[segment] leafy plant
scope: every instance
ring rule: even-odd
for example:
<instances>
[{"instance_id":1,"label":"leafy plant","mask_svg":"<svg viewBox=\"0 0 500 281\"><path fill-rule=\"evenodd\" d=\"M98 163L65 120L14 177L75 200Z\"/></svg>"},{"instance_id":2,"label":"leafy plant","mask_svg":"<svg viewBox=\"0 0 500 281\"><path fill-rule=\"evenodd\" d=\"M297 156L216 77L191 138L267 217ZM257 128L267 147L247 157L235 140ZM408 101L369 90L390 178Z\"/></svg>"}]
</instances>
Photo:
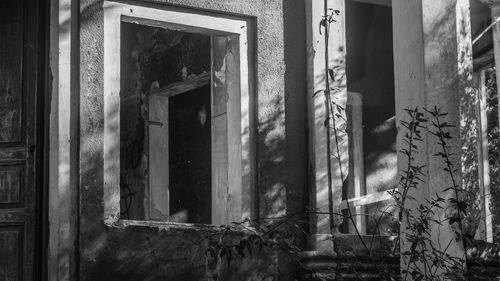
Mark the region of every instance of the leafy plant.
<instances>
[{"instance_id":1,"label":"leafy plant","mask_svg":"<svg viewBox=\"0 0 500 281\"><path fill-rule=\"evenodd\" d=\"M460 243L466 252L467 246L463 220L467 210L467 203L464 199L464 193L457 181L455 174L458 170L454 165L451 158L455 155L450 151L451 147L449 143L453 138L449 129L455 126L443 120L449 114L436 107L429 109L424 109L428 117L418 108L405 110L409 117L409 121L401 121L402 126L407 130L403 136L403 141L407 146L399 152L407 157L407 168L402 173L400 180L400 191L391 192L399 209L399 221L405 225L405 231L399 234L400 245L407 242L408 246L401 254L405 261L405 268L401 268L403 280L410 278L414 280L464 280L467 275L467 256L457 257L450 255L448 251L452 243L456 242ZM418 143L423 142L421 131L425 129L430 134L436 137L436 142L440 150L432 156L442 159L443 167L443 175L448 177L453 185L443 188L442 193L451 192L452 196L448 200L436 193L434 197L421 202L411 196L413 190L419 190L419 184L424 182L426 166L417 164L415 159L419 149ZM448 243L444 248L431 238L433 225L440 227L452 227L455 233L455 237L451 237ZM446 216L443 221L439 220L438 212L446 211Z\"/></svg>"},{"instance_id":2,"label":"leafy plant","mask_svg":"<svg viewBox=\"0 0 500 281\"><path fill-rule=\"evenodd\" d=\"M393 198L398 211L397 223L404 226L404 230L398 226L397 242L393 249L393 254L400 254L404 259L405 265L401 270L401 275L395 276L387 274L389 280L412 280L416 281L465 280L469 274L467 267L467 255L460 257L453 256L448 252L452 243L460 243L466 253L469 238L465 230L464 219L467 215L468 196L459 183L455 174L458 170L451 159L456 156L451 151L450 141L454 139L449 129L455 126L445 120L448 114L436 106L430 109L422 109L418 107L404 109L408 118L401 121L403 147L398 152L406 157L405 169L401 171L398 189L389 192ZM249 220L229 226L220 234L209 237L210 243L206 251L207 259L216 260L218 265L224 262L227 266L258 254L278 251L286 253L294 261L302 267L300 256L301 251L296 242L296 234L301 232L307 235L302 226L308 223L297 219L304 214L289 214L279 218ZM339 128L336 121L344 118L345 108L334 101L331 97L344 89L334 86L338 69L329 67L329 36L331 24L336 22L335 17L339 15L340 11L328 8L325 0L323 17L319 25L319 31L325 38L325 88L314 93L314 95L324 94L326 109L324 123L326 130L326 137L328 189L328 213L315 210L306 211L310 215L324 214L329 216L329 225L332 236L337 231L334 216L342 216L351 223L367 256L373 255L372 247L366 244L355 223L355 217L362 214L354 214L347 198L347 215L335 212L332 196L333 192L332 159L337 159L341 186L346 178L342 168L341 153L339 149L340 134L346 128ZM451 197L444 198L438 193L421 203L411 195L420 192L420 184L425 183L427 175L427 165L418 162L425 136L427 142L433 141L425 133L432 135L440 150L432 156L439 158L443 163L442 176L450 178L451 186L442 188L441 193L452 193ZM455 231L455 237L450 237L447 245L441 245L432 238L433 226L450 227ZM444 212L448 215L441 221L438 214ZM334 148L330 140L334 141ZM405 250L400 253L400 248ZM377 221L377 228L380 218Z\"/></svg>"}]
</instances>

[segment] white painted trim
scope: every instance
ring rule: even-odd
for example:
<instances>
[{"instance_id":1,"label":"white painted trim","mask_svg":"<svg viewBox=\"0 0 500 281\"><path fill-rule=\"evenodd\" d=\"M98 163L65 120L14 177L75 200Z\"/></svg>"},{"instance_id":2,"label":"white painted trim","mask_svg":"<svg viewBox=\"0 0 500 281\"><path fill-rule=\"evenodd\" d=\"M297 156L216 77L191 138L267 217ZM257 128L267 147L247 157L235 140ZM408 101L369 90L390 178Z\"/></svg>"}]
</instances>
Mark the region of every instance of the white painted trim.
<instances>
[{"instance_id":1,"label":"white painted trim","mask_svg":"<svg viewBox=\"0 0 500 281\"><path fill-rule=\"evenodd\" d=\"M342 197L342 182L339 162L335 155L329 155L326 148L326 143L331 142L331 152L336 151L336 145L332 131L328 139L325 123L327 109L325 105L325 96L323 92L325 88L325 51L326 45L324 34L320 34L318 26L323 17L325 1L307 0L306 4L307 82L307 103L309 135L309 161L311 177L310 207L319 212L329 212L329 196L331 196L334 212L339 210ZM328 54L330 63L328 68L333 69L345 70L346 45L345 28L345 0L327 0L327 7L341 11L335 23L331 25L330 30ZM340 87L339 91L331 95L332 101L345 108L347 101L347 76L342 74L342 77L331 83L330 87ZM317 235L330 233L330 216L322 216L316 215L311 217L311 234ZM348 139L345 132L337 131L339 135L344 141L340 142L338 147L341 153L341 159L343 175L348 175ZM337 127L342 127L345 121L339 118L335 118ZM340 224L342 218L338 216L333 216L333 224ZM332 177L332 192L329 191L329 173ZM319 249L318 241L309 247ZM331 168L328 172L328 163L331 159ZM328 246L324 247L333 249L332 245Z\"/></svg>"},{"instance_id":2,"label":"white painted trim","mask_svg":"<svg viewBox=\"0 0 500 281\"><path fill-rule=\"evenodd\" d=\"M487 106L487 100L486 93L487 95L486 82L486 71L482 70L480 73L478 98L479 102L479 123L478 145L479 155L479 167L480 173L479 178L481 202L483 213L483 219L482 223L484 224L485 238L486 242L493 242L493 220L490 208L491 199L490 188L490 175L488 143L488 129Z\"/></svg>"},{"instance_id":3,"label":"white painted trim","mask_svg":"<svg viewBox=\"0 0 500 281\"><path fill-rule=\"evenodd\" d=\"M103 100L104 104L104 125L103 144L104 148L103 153L104 163L104 217L107 222L114 222L119 218L120 210L120 182L119 177L120 157L119 153L120 141L120 101L119 97L120 85L120 23L121 13L117 10L107 9L105 2L104 7L105 11L104 16L104 96Z\"/></svg>"},{"instance_id":4,"label":"white painted trim","mask_svg":"<svg viewBox=\"0 0 500 281\"><path fill-rule=\"evenodd\" d=\"M51 82L49 126L50 135L49 142L49 194L48 198L49 204L48 216L49 224L48 258L47 268L49 280L71 280L75 278L75 242L77 234L77 222L75 218L78 212L77 203L77 185L74 179L78 177L76 166L72 165L75 161L76 144L80 143L75 131L77 121L72 110L75 106L75 93L79 86L75 70L79 68L73 58L79 51L74 42L78 40L76 29L78 18L73 0L50 0L50 69L54 79Z\"/></svg>"},{"instance_id":5,"label":"white painted trim","mask_svg":"<svg viewBox=\"0 0 500 281\"><path fill-rule=\"evenodd\" d=\"M206 73L178 82L170 84L162 88L152 91L147 94L149 97L154 96L159 96L167 98L173 97L173 96L187 92L197 88L205 86L210 85L211 81L210 73Z\"/></svg>"},{"instance_id":6,"label":"white painted trim","mask_svg":"<svg viewBox=\"0 0 500 281\"><path fill-rule=\"evenodd\" d=\"M349 204L351 208L360 207L358 206L363 206L388 200L391 200L393 197L388 193L395 190L391 188L391 190L368 194L363 196L358 197L349 199ZM341 203L341 209L343 210L347 209L347 203L345 199Z\"/></svg>"},{"instance_id":7,"label":"white painted trim","mask_svg":"<svg viewBox=\"0 0 500 281\"><path fill-rule=\"evenodd\" d=\"M202 13L198 11L192 13L186 10L179 10L167 5L161 8L154 8L108 1L104 1L103 5L104 11L104 178L105 182L104 191L104 219L109 224L116 223L119 217L120 205L119 169L120 165L119 145L120 133L120 102L119 98L120 84L120 30L122 21L162 27L188 32L223 35L239 35L240 61L240 97L229 102L236 102L240 103L240 110L233 114L242 117L237 119L230 118L232 123L237 120L242 120L236 124L228 124L229 129L239 127L240 137L238 143L228 143L229 147L233 152L236 148L242 153L238 156L229 157L228 174L237 173L241 175L251 174L244 165L249 157L251 148L250 137L250 85L249 81L253 81L249 69L248 46L253 40L247 35L248 25L248 20L221 17L212 15L207 12ZM241 191L250 189L249 182L240 180L231 181L232 189ZM231 216L231 220L241 220L241 212L237 211L238 217Z\"/></svg>"},{"instance_id":8,"label":"white painted trim","mask_svg":"<svg viewBox=\"0 0 500 281\"><path fill-rule=\"evenodd\" d=\"M349 158L353 160L348 164L353 165L349 167L350 177L353 177L349 181L349 190L347 196L351 196L354 190L354 197L357 198L366 195L366 182L364 162L363 127L363 98L362 94L355 92L348 92L347 99L347 104L350 109L350 115L346 117L351 119L349 120L350 128L350 139L349 144L350 148L349 153L350 153ZM354 218L357 228L362 234L366 233L366 216L362 215L366 213L366 207L361 205L353 207L356 215ZM352 225L348 225L351 231Z\"/></svg>"},{"instance_id":9,"label":"white painted trim","mask_svg":"<svg viewBox=\"0 0 500 281\"><path fill-rule=\"evenodd\" d=\"M162 9L141 6L108 1L104 1L103 7L105 12L105 22L108 18L106 14L111 15L118 15L120 19L126 22L135 22L140 24L151 25L183 31L209 34L213 33L222 34L227 33L227 35L231 34L240 35L246 38L247 20L230 19L206 14L185 12L185 10L174 10L172 7L166 6Z\"/></svg>"},{"instance_id":10,"label":"white painted trim","mask_svg":"<svg viewBox=\"0 0 500 281\"><path fill-rule=\"evenodd\" d=\"M394 66L396 102L396 126L401 132L400 121L409 119L402 109L419 107L420 109L438 107L444 112L448 113L445 120L458 126L460 109L460 97L467 94L472 67L471 48L469 0L443 1L413 0L399 0L393 2ZM443 187L453 186L451 177L443 176L443 160L433 155L441 149L435 138L427 130L423 130L423 141L418 144L419 151L427 152L415 154L414 163L426 165L427 173L418 189L412 189L408 195L414 198L406 207L416 211L419 202L430 200L438 193L441 198L449 199L455 197L452 190L443 191ZM457 236L451 227L444 227L436 222L429 225L430 232L429 238L438 248L453 257L463 260L465 252L458 240L452 238ZM460 135L460 127L456 126L449 130L454 138L448 142L449 152L454 154L452 161L455 168L461 170L460 154L461 150ZM443 220L447 218L445 210L453 205L448 200L443 208L436 211L433 217ZM398 153L398 174L406 170L407 156ZM402 238L400 247L402 252L408 251L411 243ZM402 134L398 134L397 148L405 147ZM400 227L401 232L406 232L407 222L403 220ZM407 267L407 259L401 255L401 267ZM455 178L456 183L461 183L461 173L457 171ZM440 28L435 28L435 22L441 22Z\"/></svg>"},{"instance_id":11,"label":"white painted trim","mask_svg":"<svg viewBox=\"0 0 500 281\"><path fill-rule=\"evenodd\" d=\"M151 219L156 220L168 221L170 213L169 203L170 193L170 184L169 179L170 175L169 150L169 108L169 97L154 95L150 95L147 100L149 104L148 109L148 124L146 125L148 146L149 151L148 164L147 186L148 186L147 198L144 198L144 207L145 213L144 218L147 220ZM151 121L160 123L160 125L152 125Z\"/></svg>"},{"instance_id":12,"label":"white painted trim","mask_svg":"<svg viewBox=\"0 0 500 281\"><path fill-rule=\"evenodd\" d=\"M392 0L352 0L350 1L358 2L375 5L378 5L390 7L392 6Z\"/></svg>"}]
</instances>

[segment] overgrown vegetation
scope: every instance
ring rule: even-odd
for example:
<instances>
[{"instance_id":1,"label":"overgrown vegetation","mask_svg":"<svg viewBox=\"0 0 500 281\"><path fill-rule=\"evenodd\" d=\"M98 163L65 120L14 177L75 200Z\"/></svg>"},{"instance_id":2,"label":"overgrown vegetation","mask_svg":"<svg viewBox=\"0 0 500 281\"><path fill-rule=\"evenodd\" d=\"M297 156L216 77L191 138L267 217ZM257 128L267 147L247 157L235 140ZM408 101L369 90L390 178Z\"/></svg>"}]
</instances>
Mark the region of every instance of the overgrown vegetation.
<instances>
[{"instance_id":1,"label":"overgrown vegetation","mask_svg":"<svg viewBox=\"0 0 500 281\"><path fill-rule=\"evenodd\" d=\"M454 155L450 150L449 141L453 138L448 129L454 126L443 120L448 114L435 107L431 109L425 109L427 116L417 108L413 109L405 109L411 119L407 121L401 121L403 127L408 131L404 133L403 140L408 146L399 151L407 157L407 169L402 172L400 184L401 190L392 192L399 209L399 220L404 226L405 231L399 235L400 245L406 244L401 254L404 258L406 267L401 269L403 280L428 280L463 280L467 274L465 265L467 260L467 256L458 257L450 255L448 251L453 242L458 242L466 251L466 244L464 234L464 227L462 218L466 210L466 202L461 200L463 191L457 182L455 173L459 172L450 158ZM424 203L412 196L412 190L419 190L419 184L425 182L426 172L426 165L417 164L415 155L419 153L419 143L423 142L422 133L423 129L435 136L440 149L434 156L439 158L443 161L442 175L449 177L452 185L448 187L444 187L440 194L448 194L447 199L437 193L430 199L426 198ZM433 223L440 227L453 227L456 237L449 237L449 242L444 248L432 238ZM446 212L444 220L439 218L439 212Z\"/></svg>"},{"instance_id":2,"label":"overgrown vegetation","mask_svg":"<svg viewBox=\"0 0 500 281\"><path fill-rule=\"evenodd\" d=\"M496 76L494 71L487 72L486 83L487 112L488 126L488 144L490 176L491 198L491 202L500 202L500 133L498 120L498 102L497 89ZM494 232L494 242L497 243L500 241L500 204L491 204L491 211L493 216Z\"/></svg>"},{"instance_id":3,"label":"overgrown vegetation","mask_svg":"<svg viewBox=\"0 0 500 281\"><path fill-rule=\"evenodd\" d=\"M458 243L466 252L469 244L465 235L463 219L467 212L466 191L461 188L456 176L459 171L451 159L454 155L450 150L450 141L454 138L448 129L455 126L444 120L448 114L437 107L422 110L418 108L404 110L409 118L400 122L405 129L403 136L403 140L406 145L399 152L407 157L406 169L401 172L400 179L400 189L391 192L398 210L398 221L404 225L404 230L399 234L397 239L399 243L393 248L393 254L399 254L399 245L405 245L401 254L404 258L406 267L401 269L401 280L465 280L470 275L467 271L467 255L459 257L450 254L449 250L452 243ZM226 262L228 266L237 259L242 259L256 252L264 252L269 253L276 250L286 253L292 260L301 265L300 250L296 245L295 234L301 229L300 222L292 215L280 218L255 221L249 220L229 227L211 243L206 255ZM425 182L427 175L427 166L418 162L418 155L422 149L420 145L423 141L424 130L434 136L434 140L440 149L433 157L439 158L442 163L442 176L450 178L451 186L445 187L438 193L422 202L418 198L412 197L422 188L420 184ZM455 237L449 237L447 245L441 245L432 238L432 231L436 227L449 227L454 230ZM229 233L247 233L244 239L237 240L227 239ZM371 248L364 244L367 256L376 254ZM398 276L386 274L390 280L396 280ZM345 218L354 223L353 216L359 214L353 214ZM438 218L441 211L446 214L443 219ZM362 235L358 233L359 241L364 241ZM340 215L333 211L330 215Z\"/></svg>"}]
</instances>

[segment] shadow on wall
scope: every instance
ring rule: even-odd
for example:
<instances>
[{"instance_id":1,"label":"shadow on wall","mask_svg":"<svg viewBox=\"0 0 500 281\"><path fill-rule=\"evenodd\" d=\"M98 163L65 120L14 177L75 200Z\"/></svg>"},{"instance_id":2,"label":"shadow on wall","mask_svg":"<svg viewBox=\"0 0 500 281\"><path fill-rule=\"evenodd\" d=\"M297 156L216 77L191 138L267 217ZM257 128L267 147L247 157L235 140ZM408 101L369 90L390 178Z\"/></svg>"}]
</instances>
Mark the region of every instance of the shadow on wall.
<instances>
[{"instance_id":1,"label":"shadow on wall","mask_svg":"<svg viewBox=\"0 0 500 281\"><path fill-rule=\"evenodd\" d=\"M465 222L464 227L464 233L472 238L475 236L481 220L481 203L479 181L479 167L477 150L478 142L478 129L477 118L480 114L477 110L477 92L469 86L467 94L461 97L460 102L461 119L460 124L461 154L462 176L462 186L465 191L464 196L468 207L464 218Z\"/></svg>"},{"instance_id":2,"label":"shadow on wall","mask_svg":"<svg viewBox=\"0 0 500 281\"><path fill-rule=\"evenodd\" d=\"M161 229L154 227L108 227L103 224L104 204L111 201L116 202L115 194L108 194L104 189L104 172L112 171L115 167L106 167L109 171L104 171L103 154L104 122L103 117L103 86L99 76L103 71L102 61L94 59L102 56L102 47L98 44L93 51L82 49L81 104L81 182L79 242L80 248L80 280L132 280L206 280L208 275L213 274L212 262L207 255L210 240L217 239L221 232L210 228L182 229ZM257 179L260 193L260 211L262 217L274 216L284 214L286 207L285 162L284 152L285 144L283 95L279 92L258 95L270 99L260 101L259 114L258 134L257 138L259 179ZM242 280L269 281L277 279L277 260L275 254L255 251L243 260L236 260L230 264L226 262L215 262L215 272L220 280ZM96 1L84 7L81 14L82 40L93 40L99 42L103 34L90 34L88 30L101 30L103 12L101 7L102 1ZM119 115L118 108L109 112L107 118ZM115 133L117 140L119 128L111 128ZM68 22L61 25L67 26Z\"/></svg>"},{"instance_id":3,"label":"shadow on wall","mask_svg":"<svg viewBox=\"0 0 500 281\"><path fill-rule=\"evenodd\" d=\"M276 267L278 263L276 253L256 250L247 251L244 259L234 258L234 262L230 263L225 260L213 260L207 253L212 241L218 241L224 233L220 229L209 227L202 227L190 229L163 228L140 226L122 226L108 227L103 224L103 204L117 199L105 197L102 187L102 173L103 167L102 154L92 151L83 155L82 175L86 178L82 178L81 231L81 280L146 280L206 280L208 275L215 280L276 280L277 272ZM278 132L283 112L277 111L260 127L260 133L267 148L265 152L267 158L276 161L260 162L268 171L279 174L281 162L279 158L284 140ZM275 207L283 203L284 186L279 188L277 193L265 198L271 207L270 212L276 211ZM95 133L91 135L85 135L84 138L96 138L103 133ZM223 239L237 241L241 237L233 234L234 238ZM115 110L108 113L112 116L119 113ZM84 183L91 182L93 187ZM117 127L113 130L118 131Z\"/></svg>"},{"instance_id":4,"label":"shadow on wall","mask_svg":"<svg viewBox=\"0 0 500 281\"><path fill-rule=\"evenodd\" d=\"M305 1L296 1L282 0L283 12L284 44L284 58L286 66L285 73L285 96L284 100L285 108L285 122L286 134L285 138L286 154L286 203L287 212L302 215L297 218L303 221L307 221L305 210L309 204L308 185L308 170L309 162L308 139L307 96L307 81L306 47L306 34ZM297 237L302 236L302 246L305 246L305 238L302 233L298 233ZM308 223L303 223L302 228L307 229Z\"/></svg>"},{"instance_id":5,"label":"shadow on wall","mask_svg":"<svg viewBox=\"0 0 500 281\"><path fill-rule=\"evenodd\" d=\"M266 107L265 111L266 121L258 123L258 167L259 175L258 184L260 200L259 201L259 210L261 218L279 217L285 215L286 205L286 192L284 167L285 163L284 153L285 145L284 124L285 120L283 108L283 96L275 94L270 94L271 97Z\"/></svg>"},{"instance_id":6,"label":"shadow on wall","mask_svg":"<svg viewBox=\"0 0 500 281\"><path fill-rule=\"evenodd\" d=\"M308 97L314 99L314 128L309 129L318 131L314 146L316 151L324 154L317 157L316 164L322 167L327 167L327 157L331 158L332 194L332 202L329 203L328 178L328 173L326 168L320 173L316 173L316 188L314 197L315 203L311 207L312 211L317 211L321 213L328 212L330 203L332 204L334 214L341 214L340 205L341 206L343 186L347 185L349 149L348 145L346 117L347 99L347 88L345 76L345 57L331 59L329 65L333 73L333 77L329 76L331 92L331 104L325 104L325 93L324 93L326 74L324 69L315 78L315 88L317 92L314 97ZM312 224L318 228L319 233L323 233L330 228L329 215L325 214L317 214L312 216ZM333 222L336 228L342 224L343 218L339 215L334 215ZM327 146L327 129L330 133L330 155L328 155ZM328 105L331 115L327 116L326 109ZM343 53L343 48L339 48L338 53ZM313 233L317 230L312 230Z\"/></svg>"},{"instance_id":7,"label":"shadow on wall","mask_svg":"<svg viewBox=\"0 0 500 281\"><path fill-rule=\"evenodd\" d=\"M478 90L474 85L472 76L473 70L473 64L472 57L473 53L472 44L461 43L458 47L458 62L459 66L458 70L460 87L465 88L465 92L461 94L459 105L460 109L460 123L456 125L460 127L461 153L462 177L462 186L465 191L464 194L468 207L464 220L464 234L473 238L478 230L481 219L481 204L479 180L478 137L479 130L478 123L478 119L480 115L478 103ZM468 32L467 28L471 28L470 16L465 15L460 17L461 21L460 24L461 28L458 35L463 41L468 42L467 37L471 36Z\"/></svg>"},{"instance_id":8,"label":"shadow on wall","mask_svg":"<svg viewBox=\"0 0 500 281\"><path fill-rule=\"evenodd\" d=\"M488 131L488 146L490 171L491 205L491 211L493 218L493 228L494 242L497 243L500 241L500 204L494 202L500 202L500 135L498 113L498 97L497 90L496 75L494 71L491 71L487 73L486 81L487 97L487 109Z\"/></svg>"},{"instance_id":9,"label":"shadow on wall","mask_svg":"<svg viewBox=\"0 0 500 281\"><path fill-rule=\"evenodd\" d=\"M229 263L225 260L214 261L206 252L209 246L209 242L207 238L216 239L220 232L206 230L202 231L196 230L162 230L154 228L136 227L128 227L124 229L113 229L109 233L104 233L94 241L93 248L86 252L84 257L90 265L89 270L82 272L83 280L142 280L146 281L163 280L181 280L185 281L206 280L208 276L211 280L246 280L251 281L274 280L272 266L277 263L272 256L266 253L260 255L256 253L242 260L235 258L233 262Z\"/></svg>"}]
</instances>

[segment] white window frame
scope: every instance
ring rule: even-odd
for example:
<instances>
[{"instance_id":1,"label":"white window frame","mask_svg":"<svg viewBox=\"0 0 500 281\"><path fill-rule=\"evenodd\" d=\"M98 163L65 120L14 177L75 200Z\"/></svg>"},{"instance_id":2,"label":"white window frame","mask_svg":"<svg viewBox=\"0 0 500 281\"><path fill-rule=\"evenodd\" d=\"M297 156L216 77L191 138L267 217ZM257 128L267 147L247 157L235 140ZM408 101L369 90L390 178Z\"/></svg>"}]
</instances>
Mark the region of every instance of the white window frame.
<instances>
[{"instance_id":1,"label":"white window frame","mask_svg":"<svg viewBox=\"0 0 500 281\"><path fill-rule=\"evenodd\" d=\"M104 132L104 219L107 225L119 224L120 204L120 61L121 22L128 22L214 36L237 36L239 40L239 90L230 93L240 93L229 95L227 103L227 167L223 173L227 173L227 183L226 190L212 188L212 224L217 225L228 224L235 221L241 221L250 215L250 211L242 208L242 194L250 194L251 156L250 136L251 132L250 121L251 108L250 103L250 94L252 90L253 76L249 65L250 47L253 43L249 30L251 26L248 19L215 15L208 12L196 11L164 5L158 6L141 6L109 1L104 1ZM123 222L129 225L131 221Z\"/></svg>"},{"instance_id":2,"label":"white window frame","mask_svg":"<svg viewBox=\"0 0 500 281\"><path fill-rule=\"evenodd\" d=\"M492 243L493 241L493 217L490 210L491 198L491 188L489 158L488 135L487 97L487 87L486 70L484 69L474 73L478 88L477 116L478 120L478 139L477 141L479 177L480 199L480 204L482 212L481 222L479 227L482 238L487 242Z\"/></svg>"}]
</instances>

